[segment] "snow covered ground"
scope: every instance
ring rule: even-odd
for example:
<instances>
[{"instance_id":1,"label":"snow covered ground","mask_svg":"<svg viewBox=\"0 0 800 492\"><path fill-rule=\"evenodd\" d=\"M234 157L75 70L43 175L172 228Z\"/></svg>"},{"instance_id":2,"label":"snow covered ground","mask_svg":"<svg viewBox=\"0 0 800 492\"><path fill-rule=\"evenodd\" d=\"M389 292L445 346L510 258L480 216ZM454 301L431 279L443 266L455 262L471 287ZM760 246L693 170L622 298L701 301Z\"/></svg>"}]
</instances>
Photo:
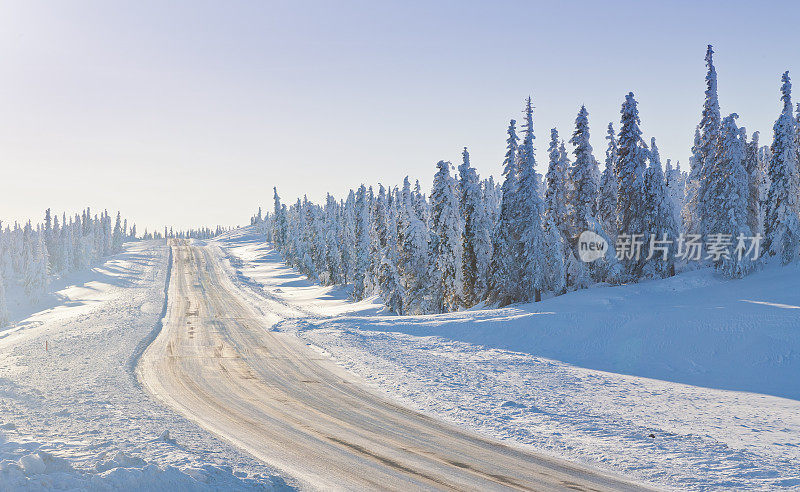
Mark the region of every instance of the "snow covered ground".
<instances>
[{"instance_id":1,"label":"snow covered ground","mask_svg":"<svg viewBox=\"0 0 800 492\"><path fill-rule=\"evenodd\" d=\"M187 420L152 400L139 386L132 371L137 357L151 339L162 317L168 254L163 241L148 241L128 244L125 251L86 273L66 278L53 286L55 291L38 305L12 304L12 325L0 333L0 490L270 490L286 487L281 479L273 476L265 466L214 437Z\"/></svg>"},{"instance_id":2,"label":"snow covered ground","mask_svg":"<svg viewBox=\"0 0 800 492\"><path fill-rule=\"evenodd\" d=\"M242 285L248 287L255 307L264 296L284 302L286 319L276 329L295 332L341 364L408 405L490 435L667 487L683 490L800 489L800 269L796 266L770 268L740 281L721 281L705 270L686 273L670 279L626 286L593 288L528 305L430 316L401 317L384 315L376 302L349 303L344 289L317 286L291 270L249 228L222 236L217 243L226 251Z\"/></svg>"}]
</instances>

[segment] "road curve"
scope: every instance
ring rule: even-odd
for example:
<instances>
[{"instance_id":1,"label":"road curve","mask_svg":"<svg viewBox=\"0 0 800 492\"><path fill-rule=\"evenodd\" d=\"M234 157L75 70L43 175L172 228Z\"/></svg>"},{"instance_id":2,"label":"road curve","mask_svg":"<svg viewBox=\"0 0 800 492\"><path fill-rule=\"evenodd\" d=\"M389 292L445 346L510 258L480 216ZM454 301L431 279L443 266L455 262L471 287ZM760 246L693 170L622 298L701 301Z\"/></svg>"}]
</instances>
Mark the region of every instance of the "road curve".
<instances>
[{"instance_id":1,"label":"road curve","mask_svg":"<svg viewBox=\"0 0 800 492\"><path fill-rule=\"evenodd\" d=\"M361 381L316 352L292 334L269 331L269 322L244 303L216 254L209 248L174 240L172 273L168 293L167 313L161 333L143 354L136 371L141 383L158 398L207 429L297 480L301 487L326 490L537 490L582 490L587 491L638 490L642 488L573 464L539 455L478 436L406 408L368 389Z\"/></svg>"}]
</instances>

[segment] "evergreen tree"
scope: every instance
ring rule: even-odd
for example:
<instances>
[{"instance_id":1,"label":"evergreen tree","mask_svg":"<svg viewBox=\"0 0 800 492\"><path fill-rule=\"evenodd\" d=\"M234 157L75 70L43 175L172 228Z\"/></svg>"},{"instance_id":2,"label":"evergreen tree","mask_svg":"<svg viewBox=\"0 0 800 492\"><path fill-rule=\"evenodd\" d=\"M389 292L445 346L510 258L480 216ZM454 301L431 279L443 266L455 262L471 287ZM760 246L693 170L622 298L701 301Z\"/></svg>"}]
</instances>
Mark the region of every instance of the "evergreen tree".
<instances>
[{"instance_id":1,"label":"evergreen tree","mask_svg":"<svg viewBox=\"0 0 800 492\"><path fill-rule=\"evenodd\" d=\"M4 231L2 221L0 221L0 282L4 282L4 287L7 287L13 275L13 260L11 256L11 232L7 227Z\"/></svg>"},{"instance_id":2,"label":"evergreen tree","mask_svg":"<svg viewBox=\"0 0 800 492\"><path fill-rule=\"evenodd\" d=\"M121 218L121 215L118 211L116 218L116 220L112 235L112 253L118 253L122 251L123 247L124 236Z\"/></svg>"},{"instance_id":3,"label":"evergreen tree","mask_svg":"<svg viewBox=\"0 0 800 492\"><path fill-rule=\"evenodd\" d=\"M516 219L516 196L518 185L516 158L519 138L516 133L516 120L511 120L507 132L507 149L503 165L503 171L504 181L501 188L501 202L498 220L493 239L493 255L490 268L490 285L491 297L502 305L514 302L518 294L518 286L515 281L518 275L518 266L517 251L518 237Z\"/></svg>"},{"instance_id":4,"label":"evergreen tree","mask_svg":"<svg viewBox=\"0 0 800 492\"><path fill-rule=\"evenodd\" d=\"M685 182L683 174L680 167L680 162L677 162L676 167L672 168L671 159L667 159L665 175L667 186L668 195L674 212L674 216L673 220L677 227L678 233L682 232L682 223L681 210L683 209L685 193Z\"/></svg>"},{"instance_id":5,"label":"evergreen tree","mask_svg":"<svg viewBox=\"0 0 800 492\"><path fill-rule=\"evenodd\" d=\"M4 327L8 322L8 314L6 297L3 276L1 271L0 273L0 328Z\"/></svg>"},{"instance_id":6,"label":"evergreen tree","mask_svg":"<svg viewBox=\"0 0 800 492\"><path fill-rule=\"evenodd\" d=\"M529 96L526 103L523 146L519 149L518 169L519 175L518 187L515 200L516 204L516 214L517 232L519 236L518 256L519 268L519 300L540 300L542 291L545 286L543 255L546 240L542 224L542 215L544 208L540 195L538 191L535 166L536 166L533 144L534 137L533 129L531 100Z\"/></svg>"},{"instance_id":7,"label":"evergreen tree","mask_svg":"<svg viewBox=\"0 0 800 492\"><path fill-rule=\"evenodd\" d=\"M761 225L761 204L762 200L761 193L761 183L763 182L762 169L759 160L759 132L754 132L750 141L746 143L744 165L747 176L748 189L747 202L747 224L753 234L764 232Z\"/></svg>"},{"instance_id":8,"label":"evergreen tree","mask_svg":"<svg viewBox=\"0 0 800 492\"><path fill-rule=\"evenodd\" d=\"M275 247L280 251L283 251L286 246L287 236L287 227L288 227L286 214L286 210L281 204L280 198L277 192L277 188L273 186L274 214L275 219L273 235Z\"/></svg>"},{"instance_id":9,"label":"evergreen tree","mask_svg":"<svg viewBox=\"0 0 800 492\"><path fill-rule=\"evenodd\" d=\"M397 259L399 235L399 216L400 212L399 207L399 191L396 186L389 189L387 215L387 248L386 255L391 258L392 262L397 266Z\"/></svg>"},{"instance_id":10,"label":"evergreen tree","mask_svg":"<svg viewBox=\"0 0 800 492\"><path fill-rule=\"evenodd\" d=\"M598 178L599 174L596 161L592 153L592 148L589 142L588 111L582 106L576 119L576 128L569 143L575 146L574 152L575 160L570 171L570 177L574 187L573 193L570 201L575 209L572 218L570 241L574 243L577 236L583 231L587 229L589 218L595 216L599 185Z\"/></svg>"},{"instance_id":11,"label":"evergreen tree","mask_svg":"<svg viewBox=\"0 0 800 492\"><path fill-rule=\"evenodd\" d=\"M644 175L646 167L647 151L642 140L637 103L632 92L626 95L626 99L621 108L621 126L618 143L618 177L617 230L619 234L631 235L636 234L644 234L647 229L642 219L644 214L645 205L643 201L644 183ZM643 259L630 258L623 261L625 271L630 277L637 278L642 274Z\"/></svg>"},{"instance_id":12,"label":"evergreen tree","mask_svg":"<svg viewBox=\"0 0 800 492\"><path fill-rule=\"evenodd\" d=\"M44 240L44 233L38 229L34 230L30 222L28 222L25 227L23 233L23 282L25 294L34 302L38 302L46 290L48 282L48 256Z\"/></svg>"},{"instance_id":13,"label":"evergreen tree","mask_svg":"<svg viewBox=\"0 0 800 492\"><path fill-rule=\"evenodd\" d=\"M612 123L608 123L606 139L608 143L605 160L605 168L602 174L597 207L598 213L598 217L606 231L614 237L616 234L616 215L618 187L616 170L617 164L617 142Z\"/></svg>"},{"instance_id":14,"label":"evergreen tree","mask_svg":"<svg viewBox=\"0 0 800 492\"><path fill-rule=\"evenodd\" d=\"M58 249L58 260L55 272L60 275L64 274L72 268L72 259L73 255L72 250L72 224L67 224L66 214L62 214L62 226L59 233L57 251Z\"/></svg>"},{"instance_id":15,"label":"evergreen tree","mask_svg":"<svg viewBox=\"0 0 800 492\"><path fill-rule=\"evenodd\" d=\"M433 187L431 192L430 247L431 266L429 274L431 281L431 308L437 312L457 310L461 303L461 261L462 257L459 209L455 183L450 173L451 163L440 160L437 164L438 171L434 177Z\"/></svg>"},{"instance_id":16,"label":"evergreen tree","mask_svg":"<svg viewBox=\"0 0 800 492\"><path fill-rule=\"evenodd\" d=\"M421 188L420 184L418 180L416 180L413 195L413 200L414 210L416 215L423 223L427 224L429 219L429 213L427 201L425 195L421 192Z\"/></svg>"},{"instance_id":17,"label":"evergreen tree","mask_svg":"<svg viewBox=\"0 0 800 492\"><path fill-rule=\"evenodd\" d=\"M356 215L355 230L355 262L353 295L356 300L362 299L369 295L369 276L371 240L370 233L370 222L369 201L366 188L362 183L356 194L355 211Z\"/></svg>"},{"instance_id":18,"label":"evergreen tree","mask_svg":"<svg viewBox=\"0 0 800 492\"><path fill-rule=\"evenodd\" d=\"M501 194L499 188L495 183L493 178L490 174L489 178L484 180L482 184L485 206L490 225L496 224L498 220L500 212Z\"/></svg>"},{"instance_id":19,"label":"evergreen tree","mask_svg":"<svg viewBox=\"0 0 800 492\"><path fill-rule=\"evenodd\" d=\"M55 271L55 262L59 259L56 253L57 243L57 238L58 220L57 215L53 221L50 207L45 210L44 237L45 244L50 260L49 266L51 270Z\"/></svg>"},{"instance_id":20,"label":"evergreen tree","mask_svg":"<svg viewBox=\"0 0 800 492\"><path fill-rule=\"evenodd\" d=\"M695 128L694 141L692 148L692 154L689 161L690 166L690 170L686 179L684 204L681 212L684 231L688 234L695 235L700 234L702 228L700 218L700 180L702 167L701 142L699 127Z\"/></svg>"},{"instance_id":21,"label":"evergreen tree","mask_svg":"<svg viewBox=\"0 0 800 492\"><path fill-rule=\"evenodd\" d=\"M674 243L678 236L678 227L675 221L675 212L673 203L670 197L662 167L656 141L652 137L649 156L650 164L645 172L644 180L643 221L646 244L645 250L650 259L646 259L644 275L651 277L667 277L675 274L674 258L675 260Z\"/></svg>"},{"instance_id":22,"label":"evergreen tree","mask_svg":"<svg viewBox=\"0 0 800 492\"><path fill-rule=\"evenodd\" d=\"M485 187L481 186L480 190L481 194L481 200L479 205L476 209L476 214L474 219L475 227L475 246L474 244L477 277L474 291L476 295L476 300L482 300L487 298L489 283L488 279L489 269L493 253L492 236L493 223L490 218L490 207L491 200L488 195Z\"/></svg>"},{"instance_id":23,"label":"evergreen tree","mask_svg":"<svg viewBox=\"0 0 800 492\"><path fill-rule=\"evenodd\" d=\"M566 255L564 241L560 231L556 225L552 217L546 215L543 217L544 225L543 234L544 236L541 264L543 268L542 273L542 291L551 292L558 294L565 292L566 288L566 272L565 257Z\"/></svg>"},{"instance_id":24,"label":"evergreen tree","mask_svg":"<svg viewBox=\"0 0 800 492\"><path fill-rule=\"evenodd\" d=\"M348 194L348 198L344 203L342 218L341 217L342 225L340 229L340 246L342 257L343 284L353 282L355 278L356 268L356 203L355 192L351 189Z\"/></svg>"},{"instance_id":25,"label":"evergreen tree","mask_svg":"<svg viewBox=\"0 0 800 492\"><path fill-rule=\"evenodd\" d=\"M428 308L426 305L429 264L428 254L429 242L429 236L427 226L414 214L410 214L406 228L404 232L400 252L400 274L405 287L404 312L411 314L420 314L426 312Z\"/></svg>"},{"instance_id":26,"label":"evergreen tree","mask_svg":"<svg viewBox=\"0 0 800 492\"><path fill-rule=\"evenodd\" d=\"M784 104L783 110L774 125L774 136L771 148L771 159L769 169L770 186L766 203L766 214L764 223L765 239L765 246L770 255L779 256L784 264L794 260L798 257L798 244L800 240L800 206L798 202L800 194L800 164L798 160L798 149L797 124L792 114L791 85L789 74L785 72L782 77L781 98Z\"/></svg>"},{"instance_id":27,"label":"evergreen tree","mask_svg":"<svg viewBox=\"0 0 800 492\"><path fill-rule=\"evenodd\" d=\"M397 245L398 255L401 250L404 242L404 234L410 222L411 217L414 216L414 212L412 194L410 183L408 176L404 177L403 186L398 196L397 237Z\"/></svg>"},{"instance_id":28,"label":"evergreen tree","mask_svg":"<svg viewBox=\"0 0 800 492\"><path fill-rule=\"evenodd\" d=\"M464 148L462 155L462 163L459 167L459 188L463 227L462 241L463 245L463 252L462 265L464 281L463 288L463 297L464 305L469 307L477 303L485 294L486 288L485 283L486 261L491 245L491 241L481 185L477 172L470 163L468 150Z\"/></svg>"},{"instance_id":29,"label":"evergreen tree","mask_svg":"<svg viewBox=\"0 0 800 492\"><path fill-rule=\"evenodd\" d=\"M383 202L385 219L383 223L385 230L385 243L380 252L380 263L377 274L377 279L381 295L386 306L392 311L398 314L403 314L403 303L404 291L397 265L396 249L397 235L397 212L395 194L390 187ZM382 186L379 195L383 192Z\"/></svg>"},{"instance_id":30,"label":"evergreen tree","mask_svg":"<svg viewBox=\"0 0 800 492\"><path fill-rule=\"evenodd\" d=\"M342 256L340 249L339 237L337 228L339 223L339 208L337 203L332 195L327 193L325 211L325 262L326 268L325 279L327 283L334 284L342 283L343 279L341 278L342 266L341 264Z\"/></svg>"},{"instance_id":31,"label":"evergreen tree","mask_svg":"<svg viewBox=\"0 0 800 492\"><path fill-rule=\"evenodd\" d=\"M714 165L715 150L719 136L721 118L717 90L717 77L713 61L713 53L712 46L708 45L705 59L707 66L705 100L699 127L700 136L698 160L702 163L700 165L698 210L701 233L706 234L710 232L706 223L713 220L708 207L708 203L712 198L709 191L711 177L710 172Z\"/></svg>"},{"instance_id":32,"label":"evergreen tree","mask_svg":"<svg viewBox=\"0 0 800 492\"><path fill-rule=\"evenodd\" d=\"M570 217L568 205L568 189L567 182L568 162L563 159L559 147L559 137L557 129L553 128L551 131L551 137L548 149L549 163L546 179L547 187L545 194L545 203L546 213L553 221L563 237L568 234Z\"/></svg>"},{"instance_id":33,"label":"evergreen tree","mask_svg":"<svg viewBox=\"0 0 800 492\"><path fill-rule=\"evenodd\" d=\"M30 222L28 222L23 229L21 237L22 241L21 248L17 249L20 265L18 275L22 280L25 293L27 297L32 299L38 295L37 288L36 268L35 267L36 257L35 250L34 233Z\"/></svg>"},{"instance_id":34,"label":"evergreen tree","mask_svg":"<svg viewBox=\"0 0 800 492\"><path fill-rule=\"evenodd\" d=\"M391 256L383 257L379 271L378 281L381 289L381 295L387 308L393 312L400 315L404 314L404 292L402 288L399 274Z\"/></svg>"},{"instance_id":35,"label":"evergreen tree","mask_svg":"<svg viewBox=\"0 0 800 492\"><path fill-rule=\"evenodd\" d=\"M726 117L722 122L720 137L715 150L714 167L709 170L709 189L708 216L709 234L723 235L736 243L739 236L748 238L753 235L747 223L748 217L748 177L745 168L746 138L744 128L738 128L734 120L739 117L735 113ZM714 264L728 277L743 277L752 267L749 256L743 255L740 259L735 253L727 257L722 257Z\"/></svg>"}]
</instances>

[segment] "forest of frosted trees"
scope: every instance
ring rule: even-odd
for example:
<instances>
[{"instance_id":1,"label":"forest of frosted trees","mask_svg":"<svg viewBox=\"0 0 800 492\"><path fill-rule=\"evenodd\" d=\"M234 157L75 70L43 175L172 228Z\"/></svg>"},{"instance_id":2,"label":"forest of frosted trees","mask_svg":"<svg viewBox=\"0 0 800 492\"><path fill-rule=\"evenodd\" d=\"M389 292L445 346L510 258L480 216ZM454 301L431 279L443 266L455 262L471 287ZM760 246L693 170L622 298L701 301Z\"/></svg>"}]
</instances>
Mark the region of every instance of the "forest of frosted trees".
<instances>
[{"instance_id":1,"label":"forest of frosted trees","mask_svg":"<svg viewBox=\"0 0 800 492\"><path fill-rule=\"evenodd\" d=\"M73 216L51 214L50 208L45 211L44 222L34 225L29 221L22 227L18 222L11 227L0 222L0 328L8 323L8 293L12 291L24 294L24 298L35 304L44 296L51 281L68 273L88 269L100 259L121 252L124 242L139 239L148 240L170 238L210 239L229 229L221 226L214 228L206 227L175 231L171 228L165 228L163 233L145 231L138 237L135 223L129 228L127 219L123 219L118 211L114 220L106 210L99 215L92 215L91 210L88 208Z\"/></svg>"},{"instance_id":2,"label":"forest of frosted trees","mask_svg":"<svg viewBox=\"0 0 800 492\"><path fill-rule=\"evenodd\" d=\"M73 217L65 214L52 216L50 209L46 209L44 222L33 226L30 221L23 226L15 222L14 227L0 225L0 327L7 323L6 293L11 290L22 292L29 301L36 302L47 292L47 287L52 278L61 276L70 272L87 269L100 258L120 252L125 241L136 237L136 226L128 227L127 219L122 219L119 212L113 220L107 211L93 216L88 208Z\"/></svg>"},{"instance_id":3,"label":"forest of frosted trees","mask_svg":"<svg viewBox=\"0 0 800 492\"><path fill-rule=\"evenodd\" d=\"M499 305L531 301L600 283L616 284L674 275L676 271L709 264L731 279L746 275L766 259L777 258L784 263L795 261L800 253L800 103L795 114L788 71L782 75L780 91L783 108L775 124L771 146L760 146L758 131L749 136L737 123L738 114L720 115L712 47L708 45L705 98L687 172L667 159L663 165L654 137L647 143L641 134L639 110L633 92L624 96L618 130L607 124L603 172L589 140L589 111L580 107L570 136L564 137L555 129L550 130L545 166L537 163L531 98L526 101L521 122L509 121L501 184L479 177L465 148L456 174L451 162L439 161L429 195L407 179L399 186L358 187L340 201L329 195L324 204L314 204L304 198L287 207L274 189L274 211L251 218L290 265L322 284L351 284L354 300L380 294L389 310L401 314L446 312L483 303ZM618 251L590 264L580 261L576 250L578 236L587 229L606 239ZM634 239L641 234L641 254L619 256L619 247Z\"/></svg>"}]
</instances>

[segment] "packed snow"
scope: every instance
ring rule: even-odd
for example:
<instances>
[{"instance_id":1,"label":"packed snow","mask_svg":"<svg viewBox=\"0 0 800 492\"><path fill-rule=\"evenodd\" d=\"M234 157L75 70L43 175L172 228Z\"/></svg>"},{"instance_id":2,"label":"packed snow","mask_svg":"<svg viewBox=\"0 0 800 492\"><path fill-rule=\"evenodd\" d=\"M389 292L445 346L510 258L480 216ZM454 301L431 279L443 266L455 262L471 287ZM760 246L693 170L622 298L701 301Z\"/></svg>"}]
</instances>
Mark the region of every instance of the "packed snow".
<instances>
[{"instance_id":1,"label":"packed snow","mask_svg":"<svg viewBox=\"0 0 800 492\"><path fill-rule=\"evenodd\" d=\"M216 242L226 252L237 279L248 288L255 307L264 296L282 301L287 308L274 328L295 333L346 368L364 377L380 390L410 406L495 437L665 487L683 490L800 489L800 294L797 265L768 267L742 280L723 280L706 268L666 279L613 287L599 286L534 303L498 309L477 309L446 314L418 316L390 316L378 297L351 304L345 287L321 287L286 266L253 227L224 235Z\"/></svg>"},{"instance_id":2,"label":"packed snow","mask_svg":"<svg viewBox=\"0 0 800 492\"><path fill-rule=\"evenodd\" d=\"M273 490L285 487L283 480L273 475L265 465L236 450L155 401L139 387L133 372L137 357L158 329L165 302L165 284L168 273L168 251L163 240L128 243L123 251L86 273L67 274L39 304L22 303L12 305L11 324L0 333L0 490L215 490Z\"/></svg>"}]
</instances>

